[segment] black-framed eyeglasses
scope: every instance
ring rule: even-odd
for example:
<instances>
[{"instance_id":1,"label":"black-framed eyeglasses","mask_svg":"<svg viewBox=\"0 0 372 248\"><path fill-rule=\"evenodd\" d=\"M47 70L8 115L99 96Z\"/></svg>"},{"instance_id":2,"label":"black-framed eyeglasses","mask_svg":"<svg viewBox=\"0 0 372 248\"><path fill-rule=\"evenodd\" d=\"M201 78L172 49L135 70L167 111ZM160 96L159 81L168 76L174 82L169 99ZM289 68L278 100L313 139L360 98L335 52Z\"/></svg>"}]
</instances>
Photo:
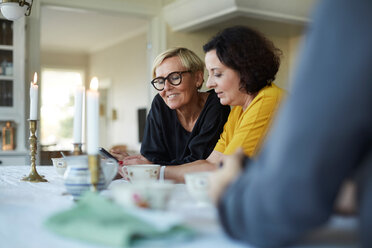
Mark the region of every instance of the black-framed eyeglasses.
<instances>
[{"instance_id":1,"label":"black-framed eyeglasses","mask_svg":"<svg viewBox=\"0 0 372 248\"><path fill-rule=\"evenodd\" d=\"M160 77L154 78L151 82L151 83L156 90L161 91L165 88L165 82L167 79L169 83L174 86L180 85L182 81L182 74L192 72L189 70L187 71L180 71L172 72L165 77Z\"/></svg>"}]
</instances>

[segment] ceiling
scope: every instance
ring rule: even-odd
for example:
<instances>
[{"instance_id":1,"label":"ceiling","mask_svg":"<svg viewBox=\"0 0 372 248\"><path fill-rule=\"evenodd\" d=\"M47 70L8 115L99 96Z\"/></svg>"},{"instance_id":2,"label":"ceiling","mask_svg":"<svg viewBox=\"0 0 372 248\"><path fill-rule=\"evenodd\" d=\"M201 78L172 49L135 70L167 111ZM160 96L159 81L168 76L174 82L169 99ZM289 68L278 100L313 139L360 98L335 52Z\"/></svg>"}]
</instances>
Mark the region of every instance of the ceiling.
<instances>
[{"instance_id":1,"label":"ceiling","mask_svg":"<svg viewBox=\"0 0 372 248\"><path fill-rule=\"evenodd\" d=\"M241 16L263 20L268 20L278 22L282 22L301 25L306 25L309 21L309 12L316 0L283 0L279 1L275 0L213 0L213 4L210 4L210 0L177 0L163 7L164 17L171 28L175 31L191 31L203 28L233 19Z\"/></svg>"},{"instance_id":2,"label":"ceiling","mask_svg":"<svg viewBox=\"0 0 372 248\"><path fill-rule=\"evenodd\" d=\"M148 24L147 20L139 18L133 16L110 13L103 13L85 10L51 6L43 6L41 10L41 51L85 53L92 53L116 44L124 40L142 33L146 32Z\"/></svg>"},{"instance_id":3,"label":"ceiling","mask_svg":"<svg viewBox=\"0 0 372 248\"><path fill-rule=\"evenodd\" d=\"M208 28L213 28L219 30L236 25L243 25L248 26L257 30L269 37L271 36L282 37L300 36L304 33L306 25L305 24L284 22L275 21L263 19L259 19L245 16L237 16L225 21L216 23L207 27Z\"/></svg>"}]
</instances>

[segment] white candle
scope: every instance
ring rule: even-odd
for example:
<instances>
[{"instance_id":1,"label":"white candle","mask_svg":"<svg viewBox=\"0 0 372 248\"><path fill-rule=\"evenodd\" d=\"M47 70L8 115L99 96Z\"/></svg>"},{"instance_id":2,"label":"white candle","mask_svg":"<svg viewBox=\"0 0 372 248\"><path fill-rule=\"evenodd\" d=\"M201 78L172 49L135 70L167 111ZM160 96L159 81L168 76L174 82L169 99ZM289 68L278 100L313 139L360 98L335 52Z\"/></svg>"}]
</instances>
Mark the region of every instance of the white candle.
<instances>
[{"instance_id":1,"label":"white candle","mask_svg":"<svg viewBox=\"0 0 372 248\"><path fill-rule=\"evenodd\" d=\"M98 80L95 76L91 81L90 86L90 90L87 91L87 96L86 94L87 100L87 152L89 155L93 155L98 154L99 138L99 101L98 84Z\"/></svg>"},{"instance_id":2,"label":"white candle","mask_svg":"<svg viewBox=\"0 0 372 248\"><path fill-rule=\"evenodd\" d=\"M81 84L81 80L80 83L76 88L75 93L74 118L74 122L73 139L73 143L77 144L82 143L82 114L83 104L83 100L85 89Z\"/></svg>"},{"instance_id":3,"label":"white candle","mask_svg":"<svg viewBox=\"0 0 372 248\"><path fill-rule=\"evenodd\" d=\"M33 82L31 82L30 89L30 120L37 120L38 106L38 91L37 78L37 74L35 71Z\"/></svg>"}]
</instances>

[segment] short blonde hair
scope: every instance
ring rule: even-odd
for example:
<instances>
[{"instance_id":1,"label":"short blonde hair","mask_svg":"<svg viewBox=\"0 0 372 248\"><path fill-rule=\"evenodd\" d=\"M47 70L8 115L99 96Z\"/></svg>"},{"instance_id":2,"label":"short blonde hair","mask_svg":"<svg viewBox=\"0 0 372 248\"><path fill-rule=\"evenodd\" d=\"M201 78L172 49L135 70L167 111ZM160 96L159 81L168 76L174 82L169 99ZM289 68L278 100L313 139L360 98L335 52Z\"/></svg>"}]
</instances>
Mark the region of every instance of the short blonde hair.
<instances>
[{"instance_id":1,"label":"short blonde hair","mask_svg":"<svg viewBox=\"0 0 372 248\"><path fill-rule=\"evenodd\" d=\"M186 48L180 47L176 47L167 50L156 57L153 63L152 70L152 74L155 79L156 75L156 72L155 74L156 69L165 59L173 57L176 57L180 58L182 64L186 69L187 70L191 70L189 71L194 72L201 71L203 74L205 65L203 61L192 51Z\"/></svg>"}]
</instances>

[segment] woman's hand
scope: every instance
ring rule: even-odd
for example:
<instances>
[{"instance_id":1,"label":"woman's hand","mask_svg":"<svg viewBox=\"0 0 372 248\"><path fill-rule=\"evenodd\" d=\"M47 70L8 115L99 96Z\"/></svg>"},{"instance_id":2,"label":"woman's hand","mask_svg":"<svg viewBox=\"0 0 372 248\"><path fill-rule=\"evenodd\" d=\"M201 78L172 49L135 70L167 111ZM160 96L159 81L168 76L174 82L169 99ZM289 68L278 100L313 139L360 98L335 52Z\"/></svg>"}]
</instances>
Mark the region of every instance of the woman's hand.
<instances>
[{"instance_id":1,"label":"woman's hand","mask_svg":"<svg viewBox=\"0 0 372 248\"><path fill-rule=\"evenodd\" d=\"M242 165L244 154L242 149L238 149L236 153L233 155L228 156L224 156L223 161L223 167L216 171L212 173L209 179L210 183L209 195L212 201L217 205L218 202L223 193L226 189L230 183L236 179L240 173L242 169Z\"/></svg>"},{"instance_id":2,"label":"woman's hand","mask_svg":"<svg viewBox=\"0 0 372 248\"><path fill-rule=\"evenodd\" d=\"M119 179L120 177L120 176L127 180L129 180L126 178L128 178L126 174L122 171L122 167L123 162L122 162L125 158L129 156L128 153L119 149L110 149L109 153L110 152L119 162L118 174L120 174L116 176L116 179Z\"/></svg>"},{"instance_id":3,"label":"woman's hand","mask_svg":"<svg viewBox=\"0 0 372 248\"><path fill-rule=\"evenodd\" d=\"M126 152L121 150L115 149L110 149L110 151L109 151L114 157L120 161L122 161L127 157L130 155Z\"/></svg>"},{"instance_id":4,"label":"woman's hand","mask_svg":"<svg viewBox=\"0 0 372 248\"><path fill-rule=\"evenodd\" d=\"M358 206L357 201L357 186L355 182L350 180L351 181L346 181L342 184L335 202L334 211L336 213L340 215L345 215L347 216L352 215L356 215L357 213Z\"/></svg>"},{"instance_id":5,"label":"woman's hand","mask_svg":"<svg viewBox=\"0 0 372 248\"><path fill-rule=\"evenodd\" d=\"M123 165L127 165L144 164L152 164L152 162L151 162L144 157L145 156L139 155L133 155L131 156L127 156L121 161L123 161Z\"/></svg>"}]
</instances>

